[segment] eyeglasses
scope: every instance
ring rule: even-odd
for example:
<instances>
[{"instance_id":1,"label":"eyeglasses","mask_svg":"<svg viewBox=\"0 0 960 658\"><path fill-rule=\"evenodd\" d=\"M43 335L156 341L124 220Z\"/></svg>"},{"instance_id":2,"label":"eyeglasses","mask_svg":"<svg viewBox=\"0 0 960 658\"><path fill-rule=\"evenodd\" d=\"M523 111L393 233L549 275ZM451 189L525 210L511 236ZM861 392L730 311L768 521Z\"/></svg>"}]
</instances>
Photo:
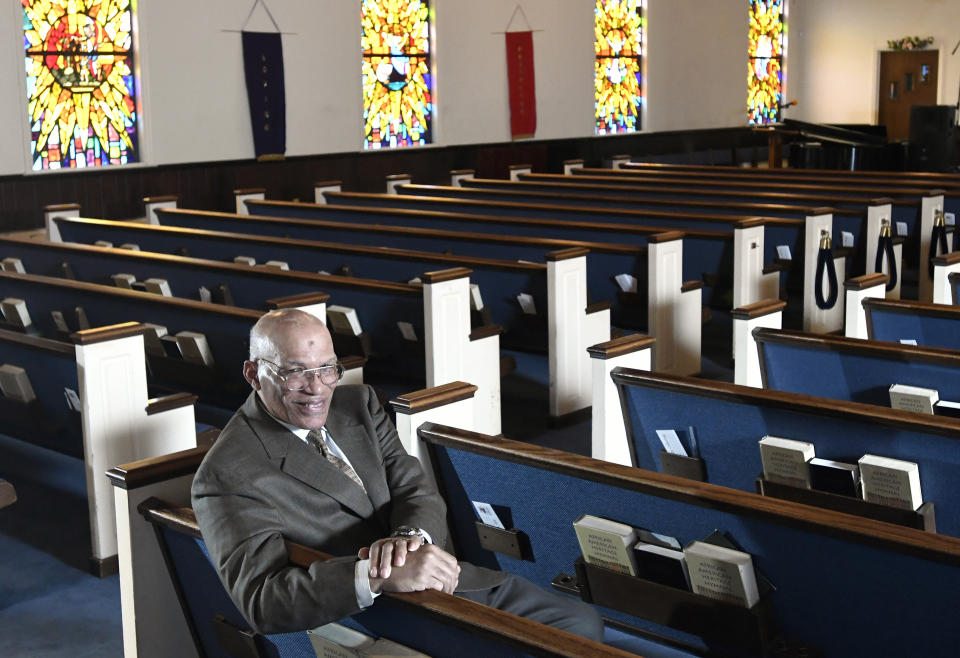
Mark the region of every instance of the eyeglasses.
<instances>
[{"instance_id":1,"label":"eyeglasses","mask_svg":"<svg viewBox=\"0 0 960 658\"><path fill-rule=\"evenodd\" d=\"M298 368L281 369L279 365L262 358L257 361L262 361L273 369L277 376L285 385L288 390L295 391L303 389L313 377L318 377L321 382L329 386L338 383L343 375L344 367L339 363L306 369Z\"/></svg>"}]
</instances>

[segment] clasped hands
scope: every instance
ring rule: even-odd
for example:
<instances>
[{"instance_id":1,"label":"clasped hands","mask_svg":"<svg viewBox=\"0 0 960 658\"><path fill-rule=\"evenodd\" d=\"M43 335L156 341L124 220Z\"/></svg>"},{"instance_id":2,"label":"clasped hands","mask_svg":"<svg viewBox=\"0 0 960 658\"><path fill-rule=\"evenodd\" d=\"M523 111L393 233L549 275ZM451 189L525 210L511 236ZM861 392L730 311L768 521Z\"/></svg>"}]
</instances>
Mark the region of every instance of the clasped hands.
<instances>
[{"instance_id":1,"label":"clasped hands","mask_svg":"<svg viewBox=\"0 0 960 658\"><path fill-rule=\"evenodd\" d=\"M425 544L421 536L395 537L377 540L371 546L360 549L358 554L360 558L370 560L369 574L371 591L377 593L381 591L407 592L434 589L452 594L458 583L460 568L455 557L433 544Z\"/></svg>"}]
</instances>

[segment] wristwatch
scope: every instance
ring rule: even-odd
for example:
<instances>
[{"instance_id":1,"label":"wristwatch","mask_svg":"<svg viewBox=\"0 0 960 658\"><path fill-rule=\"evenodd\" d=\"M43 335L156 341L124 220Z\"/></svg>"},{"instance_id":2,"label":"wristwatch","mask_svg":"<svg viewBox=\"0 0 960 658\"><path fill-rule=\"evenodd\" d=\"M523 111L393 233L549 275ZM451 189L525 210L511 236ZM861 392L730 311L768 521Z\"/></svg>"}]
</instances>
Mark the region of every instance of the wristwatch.
<instances>
[{"instance_id":1,"label":"wristwatch","mask_svg":"<svg viewBox=\"0 0 960 658\"><path fill-rule=\"evenodd\" d=\"M423 544L427 543L426 535L422 529L410 526L400 525L391 534L392 537L412 537L416 536L421 538Z\"/></svg>"}]
</instances>

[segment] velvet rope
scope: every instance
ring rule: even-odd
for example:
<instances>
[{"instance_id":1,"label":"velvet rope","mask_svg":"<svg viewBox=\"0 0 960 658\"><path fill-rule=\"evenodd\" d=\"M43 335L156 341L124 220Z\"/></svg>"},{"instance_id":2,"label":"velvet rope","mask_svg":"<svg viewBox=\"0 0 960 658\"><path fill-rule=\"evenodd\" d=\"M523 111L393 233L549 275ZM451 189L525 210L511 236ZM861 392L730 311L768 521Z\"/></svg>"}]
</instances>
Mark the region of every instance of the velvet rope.
<instances>
[{"instance_id":1,"label":"velvet rope","mask_svg":"<svg viewBox=\"0 0 960 658\"><path fill-rule=\"evenodd\" d=\"M928 266L929 276L932 278L934 274L934 268L933 259L938 255L938 243L940 248L939 251L942 255L949 252L946 233L946 226L938 223L933 226L929 252L929 268Z\"/></svg>"},{"instance_id":2,"label":"velvet rope","mask_svg":"<svg viewBox=\"0 0 960 658\"><path fill-rule=\"evenodd\" d=\"M831 247L821 247L818 252L816 272L814 286L815 301L818 307L823 310L827 310L834 307L839 295L839 290L834 260ZM825 272L828 279L829 290L828 297L824 300L823 291L823 279Z\"/></svg>"},{"instance_id":3,"label":"velvet rope","mask_svg":"<svg viewBox=\"0 0 960 658\"><path fill-rule=\"evenodd\" d=\"M897 286L898 276L897 266L894 253L892 236L888 235L882 235L879 239L874 268L876 272L883 272L882 266L885 257L887 263L887 267L889 279L886 285L886 291L891 291Z\"/></svg>"}]
</instances>

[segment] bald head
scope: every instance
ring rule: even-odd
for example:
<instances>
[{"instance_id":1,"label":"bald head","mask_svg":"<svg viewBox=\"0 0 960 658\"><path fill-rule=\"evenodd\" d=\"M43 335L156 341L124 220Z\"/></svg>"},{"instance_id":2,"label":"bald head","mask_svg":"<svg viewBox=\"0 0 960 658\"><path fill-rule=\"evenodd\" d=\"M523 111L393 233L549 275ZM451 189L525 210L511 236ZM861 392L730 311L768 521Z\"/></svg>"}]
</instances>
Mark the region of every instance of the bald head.
<instances>
[{"instance_id":1,"label":"bald head","mask_svg":"<svg viewBox=\"0 0 960 658\"><path fill-rule=\"evenodd\" d=\"M251 330L249 341L249 360L254 361L261 358L276 362L279 357L278 345L283 342L290 334L299 332L318 333L317 339L331 341L329 333L324 323L315 316L311 314L298 309L283 309L269 312L261 316Z\"/></svg>"}]
</instances>

